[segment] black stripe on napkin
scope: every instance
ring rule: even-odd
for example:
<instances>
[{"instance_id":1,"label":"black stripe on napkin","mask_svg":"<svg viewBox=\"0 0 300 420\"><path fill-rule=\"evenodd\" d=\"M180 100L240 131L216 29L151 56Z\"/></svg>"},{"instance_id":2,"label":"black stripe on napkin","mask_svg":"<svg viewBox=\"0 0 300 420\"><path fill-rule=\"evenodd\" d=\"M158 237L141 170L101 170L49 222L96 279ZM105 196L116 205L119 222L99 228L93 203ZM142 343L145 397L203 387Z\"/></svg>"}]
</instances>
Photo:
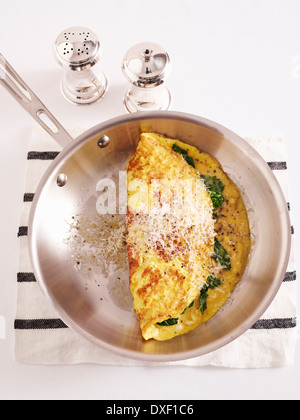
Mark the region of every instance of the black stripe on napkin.
<instances>
[{"instance_id":1,"label":"black stripe on napkin","mask_svg":"<svg viewBox=\"0 0 300 420\"><path fill-rule=\"evenodd\" d=\"M297 324L297 322L296 318L280 318L276 319L263 319L259 320L253 325L251 329L286 329L295 328Z\"/></svg>"},{"instance_id":2,"label":"black stripe on napkin","mask_svg":"<svg viewBox=\"0 0 300 420\"><path fill-rule=\"evenodd\" d=\"M34 193L25 193L23 199L24 202L32 202L34 197Z\"/></svg>"},{"instance_id":3,"label":"black stripe on napkin","mask_svg":"<svg viewBox=\"0 0 300 420\"><path fill-rule=\"evenodd\" d=\"M29 235L28 234L28 226L20 226L17 234L18 237L25 236Z\"/></svg>"},{"instance_id":4,"label":"black stripe on napkin","mask_svg":"<svg viewBox=\"0 0 300 420\"><path fill-rule=\"evenodd\" d=\"M61 320L59 319L16 319L14 324L14 328L17 330L36 330L57 329L65 329L69 327Z\"/></svg>"},{"instance_id":5,"label":"black stripe on napkin","mask_svg":"<svg viewBox=\"0 0 300 420\"><path fill-rule=\"evenodd\" d=\"M21 272L17 273L17 282L36 282L36 277L35 279L34 273L30 272ZM286 272L283 282L297 281L296 280L296 271L291 271L293 272Z\"/></svg>"},{"instance_id":6,"label":"black stripe on napkin","mask_svg":"<svg viewBox=\"0 0 300 420\"><path fill-rule=\"evenodd\" d=\"M14 324L15 330L35 330L58 329L65 329L69 327L60 319L16 319ZM297 327L297 322L296 318L279 318L277 319L265 319L259 320L250 328L253 329L259 330L270 329L288 329Z\"/></svg>"},{"instance_id":7,"label":"black stripe on napkin","mask_svg":"<svg viewBox=\"0 0 300 420\"><path fill-rule=\"evenodd\" d=\"M275 170L287 170L287 162L285 161L271 161L266 163L269 165L270 169Z\"/></svg>"},{"instance_id":8,"label":"black stripe on napkin","mask_svg":"<svg viewBox=\"0 0 300 420\"><path fill-rule=\"evenodd\" d=\"M60 152L54 151L43 151L45 152L30 151L29 153L28 151L27 159L30 160L53 160L57 157Z\"/></svg>"},{"instance_id":9,"label":"black stripe on napkin","mask_svg":"<svg viewBox=\"0 0 300 420\"><path fill-rule=\"evenodd\" d=\"M287 272L285 276L283 281L285 282L296 281L296 271L292 271L294 272Z\"/></svg>"},{"instance_id":10,"label":"black stripe on napkin","mask_svg":"<svg viewBox=\"0 0 300 420\"><path fill-rule=\"evenodd\" d=\"M17 275L17 282L19 283L26 282L36 282L36 277L35 279L34 273L30 272L18 272Z\"/></svg>"},{"instance_id":11,"label":"black stripe on napkin","mask_svg":"<svg viewBox=\"0 0 300 420\"><path fill-rule=\"evenodd\" d=\"M18 272L17 275L17 282L36 282L36 279L34 273L30 272ZM286 272L283 282L297 281L296 280L296 271L291 271L293 272Z\"/></svg>"}]
</instances>

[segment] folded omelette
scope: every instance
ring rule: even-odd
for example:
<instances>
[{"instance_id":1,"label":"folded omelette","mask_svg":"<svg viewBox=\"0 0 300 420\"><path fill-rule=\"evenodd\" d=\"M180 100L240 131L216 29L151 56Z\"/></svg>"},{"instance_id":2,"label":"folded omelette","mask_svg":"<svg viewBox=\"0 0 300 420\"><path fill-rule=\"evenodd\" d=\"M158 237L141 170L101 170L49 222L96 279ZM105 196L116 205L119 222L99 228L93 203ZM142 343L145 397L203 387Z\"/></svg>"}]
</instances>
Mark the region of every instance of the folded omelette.
<instances>
[{"instance_id":1,"label":"folded omelette","mask_svg":"<svg viewBox=\"0 0 300 420\"><path fill-rule=\"evenodd\" d=\"M161 135L152 133L143 133L134 154L127 165L127 245L130 281L130 288L134 301L134 308L140 323L141 332L144 339L166 340L191 331L215 314L228 298L236 283L240 280L246 264L250 248L250 234L246 210L238 190L222 170L219 164L214 158L179 140L167 138ZM226 186L226 199L223 193ZM235 214L234 222L230 219Z\"/></svg>"}]
</instances>

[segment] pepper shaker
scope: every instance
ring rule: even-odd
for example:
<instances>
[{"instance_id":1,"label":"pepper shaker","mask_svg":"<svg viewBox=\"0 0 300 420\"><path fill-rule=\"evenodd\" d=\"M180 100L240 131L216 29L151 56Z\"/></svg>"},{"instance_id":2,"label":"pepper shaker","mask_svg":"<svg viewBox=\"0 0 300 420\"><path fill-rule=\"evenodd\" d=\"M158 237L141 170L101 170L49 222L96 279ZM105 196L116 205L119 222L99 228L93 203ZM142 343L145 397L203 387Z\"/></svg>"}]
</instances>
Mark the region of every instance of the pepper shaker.
<instances>
[{"instance_id":1,"label":"pepper shaker","mask_svg":"<svg viewBox=\"0 0 300 420\"><path fill-rule=\"evenodd\" d=\"M170 93L165 85L165 81L170 73L170 59L168 54L162 46L151 42L144 42L136 45L129 49L125 55L122 62L122 70L125 77L131 84L126 91L123 100L124 105L127 111L131 113L139 111L160 110L166 110L170 107L171 97Z\"/></svg>"},{"instance_id":2,"label":"pepper shaker","mask_svg":"<svg viewBox=\"0 0 300 420\"><path fill-rule=\"evenodd\" d=\"M78 104L90 104L99 101L107 91L108 85L107 79L104 73L99 69L94 69L95 64L99 61L101 49L100 42L95 33L85 27L70 27L62 32L57 38L54 47L54 54L58 62L65 70L62 81L62 91L65 97L73 103Z\"/></svg>"}]
</instances>

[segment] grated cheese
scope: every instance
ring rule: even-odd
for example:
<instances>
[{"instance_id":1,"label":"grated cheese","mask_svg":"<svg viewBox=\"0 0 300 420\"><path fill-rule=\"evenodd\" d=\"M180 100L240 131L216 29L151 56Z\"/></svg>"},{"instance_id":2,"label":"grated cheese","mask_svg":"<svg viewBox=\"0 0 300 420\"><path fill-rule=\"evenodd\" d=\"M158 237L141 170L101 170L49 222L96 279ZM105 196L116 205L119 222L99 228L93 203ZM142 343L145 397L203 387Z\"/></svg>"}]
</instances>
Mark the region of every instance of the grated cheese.
<instances>
[{"instance_id":1,"label":"grated cheese","mask_svg":"<svg viewBox=\"0 0 300 420\"><path fill-rule=\"evenodd\" d=\"M90 216L83 211L80 215L73 216L66 241L71 250L75 268L78 270L89 270L95 266L105 277L109 276L110 272L119 269L128 269L126 241L127 237L126 217L123 215L112 215L108 214L102 215Z\"/></svg>"},{"instance_id":2,"label":"grated cheese","mask_svg":"<svg viewBox=\"0 0 300 420\"><path fill-rule=\"evenodd\" d=\"M192 188L185 191L184 203L191 205L182 206L182 197L177 197L170 208L169 202L167 203L162 201L147 213L141 212L128 216L128 223L132 223L129 231L128 242L135 245L134 248L145 251L145 246L162 254L169 260L176 256L180 259L184 259L187 254L191 255L198 252L202 245L211 246L215 235L214 226L214 220L212 216L212 204L206 193L206 188L201 180L197 191L197 199L195 199L195 193ZM151 196L149 201L153 202ZM134 207L131 212L135 211Z\"/></svg>"}]
</instances>

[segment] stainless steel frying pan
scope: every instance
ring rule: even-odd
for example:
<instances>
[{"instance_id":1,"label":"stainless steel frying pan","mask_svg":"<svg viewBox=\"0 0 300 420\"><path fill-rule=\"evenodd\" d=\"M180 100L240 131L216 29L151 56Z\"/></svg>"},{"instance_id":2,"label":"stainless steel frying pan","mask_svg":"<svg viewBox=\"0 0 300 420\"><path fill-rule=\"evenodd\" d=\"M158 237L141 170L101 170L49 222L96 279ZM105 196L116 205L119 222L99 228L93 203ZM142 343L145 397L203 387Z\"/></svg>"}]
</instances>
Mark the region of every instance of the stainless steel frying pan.
<instances>
[{"instance_id":1,"label":"stainless steel frying pan","mask_svg":"<svg viewBox=\"0 0 300 420\"><path fill-rule=\"evenodd\" d=\"M236 134L214 122L188 114L176 112L152 112L121 116L93 127L74 140L44 106L5 60L0 55L1 82L46 130L63 146L63 150L52 163L39 184L32 206L29 223L29 249L34 273L43 290L61 318L68 326L96 344L126 357L148 361L173 361L202 355L222 347L244 333L260 318L274 298L284 277L289 259L291 230L286 201L274 175L260 155L245 141ZM169 137L178 138L216 157L221 163L224 169L240 188L248 210L253 238L253 248L248 266L242 281L233 294L229 302L212 319L189 334L164 342L144 341L141 336L138 323L132 308L124 307L116 297L118 290L112 291L112 284L116 285L117 272L107 279L99 275L96 282L90 282L88 294L82 286L83 272L75 268L70 249L65 242L69 228L68 222L76 214L88 212L90 217L96 216L96 201L99 193L96 187L98 180L125 170L127 161L134 151L140 135L143 131L159 132ZM45 116L49 119L47 124L43 121ZM121 294L128 293L122 288Z\"/></svg>"}]
</instances>

